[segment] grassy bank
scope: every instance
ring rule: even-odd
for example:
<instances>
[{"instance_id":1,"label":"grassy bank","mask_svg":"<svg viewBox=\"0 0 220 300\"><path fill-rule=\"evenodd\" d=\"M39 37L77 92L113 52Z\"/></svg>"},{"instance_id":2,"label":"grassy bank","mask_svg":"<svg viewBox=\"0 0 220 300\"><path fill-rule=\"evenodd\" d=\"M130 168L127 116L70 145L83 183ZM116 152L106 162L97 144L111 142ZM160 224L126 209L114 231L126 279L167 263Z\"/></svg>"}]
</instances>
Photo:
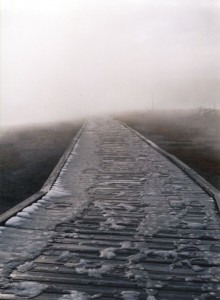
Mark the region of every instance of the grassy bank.
<instances>
[{"instance_id":1,"label":"grassy bank","mask_svg":"<svg viewBox=\"0 0 220 300\"><path fill-rule=\"evenodd\" d=\"M117 117L120 119L168 152L174 155L191 167L213 185L220 190L220 112L216 110L214 111L194 110L196 111L155 111L131 113Z\"/></svg>"},{"instance_id":2,"label":"grassy bank","mask_svg":"<svg viewBox=\"0 0 220 300\"><path fill-rule=\"evenodd\" d=\"M30 127L22 127L14 129L8 129L1 133L0 142L0 214L27 198L39 190L47 179L67 147L80 128L83 122L79 121L78 122L68 123L60 123Z\"/></svg>"}]
</instances>

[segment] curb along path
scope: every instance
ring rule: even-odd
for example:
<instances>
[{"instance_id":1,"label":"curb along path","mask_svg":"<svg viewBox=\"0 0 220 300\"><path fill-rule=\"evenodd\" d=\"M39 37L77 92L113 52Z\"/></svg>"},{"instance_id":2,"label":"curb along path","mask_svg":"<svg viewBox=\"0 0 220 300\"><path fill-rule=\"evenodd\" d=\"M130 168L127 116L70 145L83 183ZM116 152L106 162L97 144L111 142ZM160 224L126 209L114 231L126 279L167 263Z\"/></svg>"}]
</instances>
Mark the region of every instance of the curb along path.
<instances>
[{"instance_id":1,"label":"curb along path","mask_svg":"<svg viewBox=\"0 0 220 300\"><path fill-rule=\"evenodd\" d=\"M27 207L6 222L5 226L0 227L0 299L84 299L142 299L153 300L158 299L179 300L190 299L207 300L220 299L220 220L214 200L188 176L173 163L154 149L133 132L116 121L102 119L89 121L54 184L48 193L35 203Z\"/></svg>"}]
</instances>

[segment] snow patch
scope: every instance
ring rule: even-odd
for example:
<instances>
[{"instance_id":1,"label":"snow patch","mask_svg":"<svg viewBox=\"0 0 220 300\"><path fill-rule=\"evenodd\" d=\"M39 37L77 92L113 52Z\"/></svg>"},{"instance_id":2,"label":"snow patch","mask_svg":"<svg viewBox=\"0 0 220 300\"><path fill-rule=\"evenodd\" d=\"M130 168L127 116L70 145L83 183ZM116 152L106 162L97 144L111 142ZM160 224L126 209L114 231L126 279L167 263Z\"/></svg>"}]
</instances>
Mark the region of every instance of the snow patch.
<instances>
[{"instance_id":1,"label":"snow patch","mask_svg":"<svg viewBox=\"0 0 220 300\"><path fill-rule=\"evenodd\" d=\"M25 212L21 211L23 212L19 212L18 211L17 216L27 218L31 218L31 215L27 212Z\"/></svg>"},{"instance_id":2,"label":"snow patch","mask_svg":"<svg viewBox=\"0 0 220 300\"><path fill-rule=\"evenodd\" d=\"M81 258L79 262L71 263L66 263L65 266L73 268L75 268L76 272L79 274L87 274L90 276L98 277L102 277L103 274L107 274L113 271L114 269L114 267L113 266L108 264L104 264L100 267L90 268L88 268L88 263L86 260L82 259Z\"/></svg>"},{"instance_id":3,"label":"snow patch","mask_svg":"<svg viewBox=\"0 0 220 300\"><path fill-rule=\"evenodd\" d=\"M116 218L110 217L112 218L109 218L106 220L107 221L102 224L105 225L105 224L109 225L114 229L122 229L125 227L121 225L116 224L121 221L114 219Z\"/></svg>"},{"instance_id":4,"label":"snow patch","mask_svg":"<svg viewBox=\"0 0 220 300\"><path fill-rule=\"evenodd\" d=\"M140 253L132 255L128 257L129 264L136 263L140 261L142 259L146 257L146 256L145 254L140 252Z\"/></svg>"},{"instance_id":5,"label":"snow patch","mask_svg":"<svg viewBox=\"0 0 220 300\"><path fill-rule=\"evenodd\" d=\"M115 252L113 251L117 250L117 248L109 247L111 248L102 249L104 250L100 251L100 257L101 257L105 258L110 259L115 256L116 256Z\"/></svg>"},{"instance_id":6,"label":"snow patch","mask_svg":"<svg viewBox=\"0 0 220 300\"><path fill-rule=\"evenodd\" d=\"M64 295L57 299L60 300L87 300L91 299L91 297L85 293L76 291L71 291L70 294Z\"/></svg>"},{"instance_id":7,"label":"snow patch","mask_svg":"<svg viewBox=\"0 0 220 300\"><path fill-rule=\"evenodd\" d=\"M17 269L19 272L23 272L22 273L27 271L31 269L32 268L34 263L33 264L33 260L32 262L27 262L17 267Z\"/></svg>"},{"instance_id":8,"label":"snow patch","mask_svg":"<svg viewBox=\"0 0 220 300\"><path fill-rule=\"evenodd\" d=\"M76 253L72 253L69 251L64 251L57 259L57 261L65 262L72 258L77 257L77 254Z\"/></svg>"},{"instance_id":9,"label":"snow patch","mask_svg":"<svg viewBox=\"0 0 220 300\"><path fill-rule=\"evenodd\" d=\"M36 205L36 203L33 204L23 209L22 212L32 213L39 209L39 207L40 206Z\"/></svg>"},{"instance_id":10,"label":"snow patch","mask_svg":"<svg viewBox=\"0 0 220 300\"><path fill-rule=\"evenodd\" d=\"M121 247L121 249L131 249L132 247L132 243L129 241L125 241L120 243Z\"/></svg>"},{"instance_id":11,"label":"snow patch","mask_svg":"<svg viewBox=\"0 0 220 300\"><path fill-rule=\"evenodd\" d=\"M58 187L54 185L51 189L47 194L47 196L55 198L53 197L57 198L55 197L69 196L72 194L63 188L62 187Z\"/></svg>"},{"instance_id":12,"label":"snow patch","mask_svg":"<svg viewBox=\"0 0 220 300\"><path fill-rule=\"evenodd\" d=\"M113 271L114 269L114 267L110 265L104 264L101 266L102 267L98 269L96 268L86 270L88 271L88 275L91 276L98 277L102 277L103 274L107 274Z\"/></svg>"},{"instance_id":13,"label":"snow patch","mask_svg":"<svg viewBox=\"0 0 220 300\"><path fill-rule=\"evenodd\" d=\"M8 221L7 219L7 222L5 223L7 227L8 226L16 227L22 224L24 220L23 218L16 216L15 217L11 217Z\"/></svg>"}]
</instances>

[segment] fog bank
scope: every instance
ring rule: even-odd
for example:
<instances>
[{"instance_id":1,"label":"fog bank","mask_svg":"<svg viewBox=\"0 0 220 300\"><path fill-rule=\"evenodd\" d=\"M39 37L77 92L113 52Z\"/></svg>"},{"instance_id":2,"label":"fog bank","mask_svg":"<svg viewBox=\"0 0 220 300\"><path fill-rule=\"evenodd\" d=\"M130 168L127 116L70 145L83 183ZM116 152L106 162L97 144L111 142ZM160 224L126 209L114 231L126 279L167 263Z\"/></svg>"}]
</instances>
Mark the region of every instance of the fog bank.
<instances>
[{"instance_id":1,"label":"fog bank","mask_svg":"<svg viewBox=\"0 0 220 300\"><path fill-rule=\"evenodd\" d=\"M89 0L1 0L1 125L23 124L74 119L89 114L137 109L149 109L153 106L158 109L169 108L194 108L199 106L220 107L220 1L213 0Z\"/></svg>"}]
</instances>

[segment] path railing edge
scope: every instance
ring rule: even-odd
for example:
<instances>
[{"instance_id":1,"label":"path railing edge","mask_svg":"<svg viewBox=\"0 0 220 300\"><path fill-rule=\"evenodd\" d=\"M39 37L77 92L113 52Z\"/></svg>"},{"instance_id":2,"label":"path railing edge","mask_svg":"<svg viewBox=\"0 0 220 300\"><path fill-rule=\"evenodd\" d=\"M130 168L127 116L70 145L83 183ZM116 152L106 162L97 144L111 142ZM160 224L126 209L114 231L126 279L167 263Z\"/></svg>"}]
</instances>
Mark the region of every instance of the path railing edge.
<instances>
[{"instance_id":1,"label":"path railing edge","mask_svg":"<svg viewBox=\"0 0 220 300\"><path fill-rule=\"evenodd\" d=\"M87 119L80 128L79 130L69 145L51 173L48 178L45 182L40 190L34 194L0 215L0 225L3 225L7 220L15 215L20 211L29 205L33 204L35 202L41 198L49 191L59 175L59 174L66 162L69 156L74 148L80 137L86 125L87 121Z\"/></svg>"},{"instance_id":2,"label":"path railing edge","mask_svg":"<svg viewBox=\"0 0 220 300\"><path fill-rule=\"evenodd\" d=\"M220 191L217 189L191 168L179 159L161 148L156 144L150 140L145 137L134 129L129 126L123 122L117 119L115 120L120 123L125 127L131 131L156 150L172 162L177 166L185 173L189 176L204 190L214 199L219 212L220 214Z\"/></svg>"}]
</instances>

